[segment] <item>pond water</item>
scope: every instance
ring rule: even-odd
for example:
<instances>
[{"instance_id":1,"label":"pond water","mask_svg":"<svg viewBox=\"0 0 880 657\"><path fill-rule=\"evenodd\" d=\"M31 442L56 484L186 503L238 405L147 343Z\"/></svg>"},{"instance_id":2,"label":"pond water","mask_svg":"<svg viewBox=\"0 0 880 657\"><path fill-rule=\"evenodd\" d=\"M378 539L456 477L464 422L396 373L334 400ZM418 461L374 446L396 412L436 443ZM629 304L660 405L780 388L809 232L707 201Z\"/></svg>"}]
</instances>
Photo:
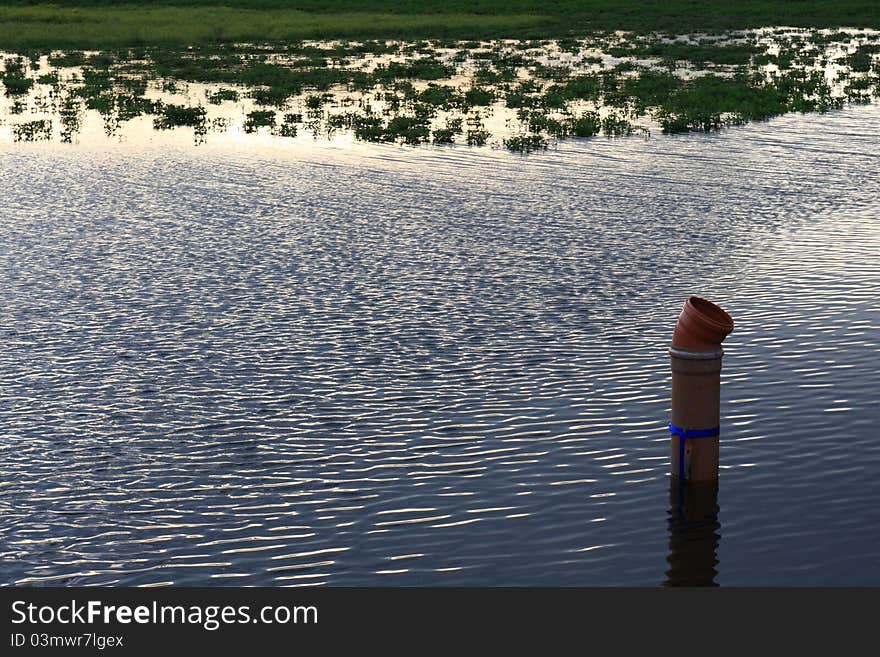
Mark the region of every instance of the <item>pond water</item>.
<instances>
[{"instance_id":1,"label":"pond water","mask_svg":"<svg viewBox=\"0 0 880 657\"><path fill-rule=\"evenodd\" d=\"M199 144L249 139L307 144L317 141L348 142L464 144L523 152L539 151L568 138L710 131L794 112L824 111L880 101L880 32L873 30L811 30L777 27L714 35L683 35L675 38L620 33L559 40L307 42L281 45L235 44L195 47L182 50L140 48L105 51L0 52L0 142L54 141L94 145L107 142Z\"/></svg>"},{"instance_id":2,"label":"pond water","mask_svg":"<svg viewBox=\"0 0 880 657\"><path fill-rule=\"evenodd\" d=\"M725 585L880 585L880 444L877 431L880 378L880 161L880 107L868 104L816 116L795 114L710 135L568 141L538 157L462 147L307 144L284 147L260 139L201 146L10 144L0 146L0 546L3 585L654 585L695 581ZM722 397L721 477L717 497L687 502L707 512L682 523L668 478L669 341L681 304L690 293L714 299L734 316L737 328L725 343Z\"/></svg>"}]
</instances>

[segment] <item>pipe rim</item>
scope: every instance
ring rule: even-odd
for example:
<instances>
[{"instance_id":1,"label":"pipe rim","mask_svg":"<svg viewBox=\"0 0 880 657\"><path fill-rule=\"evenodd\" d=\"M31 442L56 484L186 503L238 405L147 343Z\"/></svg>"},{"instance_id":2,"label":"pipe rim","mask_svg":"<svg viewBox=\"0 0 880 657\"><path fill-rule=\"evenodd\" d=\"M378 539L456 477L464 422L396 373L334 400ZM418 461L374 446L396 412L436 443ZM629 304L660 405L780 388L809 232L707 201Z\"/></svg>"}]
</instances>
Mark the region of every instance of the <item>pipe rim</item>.
<instances>
[{"instance_id":1,"label":"pipe rim","mask_svg":"<svg viewBox=\"0 0 880 657\"><path fill-rule=\"evenodd\" d=\"M721 359L723 356L723 349L719 349L710 351L693 351L669 347L669 354L674 357L689 360L708 360Z\"/></svg>"},{"instance_id":2,"label":"pipe rim","mask_svg":"<svg viewBox=\"0 0 880 657\"><path fill-rule=\"evenodd\" d=\"M715 303L701 297L693 295L689 297L687 304L693 312L691 313L695 319L714 329L728 333L732 332L734 327L734 322L731 316Z\"/></svg>"}]
</instances>

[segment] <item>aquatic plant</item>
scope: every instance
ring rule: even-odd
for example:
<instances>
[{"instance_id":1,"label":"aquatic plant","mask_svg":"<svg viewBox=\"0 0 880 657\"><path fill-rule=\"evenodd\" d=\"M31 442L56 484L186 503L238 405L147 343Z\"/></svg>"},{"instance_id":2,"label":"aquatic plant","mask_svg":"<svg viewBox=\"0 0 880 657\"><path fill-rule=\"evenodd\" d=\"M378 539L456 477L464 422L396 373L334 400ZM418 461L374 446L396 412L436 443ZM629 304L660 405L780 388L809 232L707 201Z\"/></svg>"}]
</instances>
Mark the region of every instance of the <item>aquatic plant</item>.
<instances>
[{"instance_id":1,"label":"aquatic plant","mask_svg":"<svg viewBox=\"0 0 880 657\"><path fill-rule=\"evenodd\" d=\"M50 85L54 86L59 84L60 82L59 76L57 71L52 71L48 73L41 75L36 79L37 83L46 85Z\"/></svg>"},{"instance_id":2,"label":"aquatic plant","mask_svg":"<svg viewBox=\"0 0 880 657\"><path fill-rule=\"evenodd\" d=\"M116 121L127 121L143 114L153 114L159 105L155 102L143 97L129 94L109 92L87 97L85 101L86 108L98 110L102 115L113 116Z\"/></svg>"},{"instance_id":3,"label":"aquatic plant","mask_svg":"<svg viewBox=\"0 0 880 657\"><path fill-rule=\"evenodd\" d=\"M316 110L321 108L326 103L330 100L331 96L325 94L313 95L306 96L305 104L308 109Z\"/></svg>"},{"instance_id":4,"label":"aquatic plant","mask_svg":"<svg viewBox=\"0 0 880 657\"><path fill-rule=\"evenodd\" d=\"M6 73L0 78L5 88L5 93L10 96L25 94L30 90L34 83L32 79L16 73Z\"/></svg>"},{"instance_id":5,"label":"aquatic plant","mask_svg":"<svg viewBox=\"0 0 880 657\"><path fill-rule=\"evenodd\" d=\"M41 119L12 125L14 141L24 141L28 142L49 140L52 136L52 122L49 120Z\"/></svg>"},{"instance_id":6,"label":"aquatic plant","mask_svg":"<svg viewBox=\"0 0 880 657\"><path fill-rule=\"evenodd\" d=\"M493 90L479 87L473 87L464 92L464 104L469 107L482 106L489 106L495 101L496 95Z\"/></svg>"},{"instance_id":7,"label":"aquatic plant","mask_svg":"<svg viewBox=\"0 0 880 657\"><path fill-rule=\"evenodd\" d=\"M441 107L445 109L461 104L462 98L455 88L445 85L430 83L427 88L417 95L416 97L419 102L429 105Z\"/></svg>"},{"instance_id":8,"label":"aquatic plant","mask_svg":"<svg viewBox=\"0 0 880 657\"><path fill-rule=\"evenodd\" d=\"M71 94L67 94L60 103L59 111L60 133L60 138L63 144L72 142L73 136L79 131L81 123L82 104L82 100Z\"/></svg>"},{"instance_id":9,"label":"aquatic plant","mask_svg":"<svg viewBox=\"0 0 880 657\"><path fill-rule=\"evenodd\" d=\"M466 133L466 141L469 146L482 146L486 144L490 135L488 131L481 129L469 129Z\"/></svg>"},{"instance_id":10,"label":"aquatic plant","mask_svg":"<svg viewBox=\"0 0 880 657\"><path fill-rule=\"evenodd\" d=\"M5 88L6 95L11 96L26 94L34 84L33 80L25 75L24 63L21 58L14 58L6 61L3 74L0 78Z\"/></svg>"},{"instance_id":11,"label":"aquatic plant","mask_svg":"<svg viewBox=\"0 0 880 657\"><path fill-rule=\"evenodd\" d=\"M455 130L448 128L443 128L439 129L435 129L432 133L433 143L438 144L449 144L454 143L456 132Z\"/></svg>"},{"instance_id":12,"label":"aquatic plant","mask_svg":"<svg viewBox=\"0 0 880 657\"><path fill-rule=\"evenodd\" d=\"M601 119L601 125L603 134L610 137L624 136L633 135L636 131L636 127L628 120L624 117L614 114L610 114Z\"/></svg>"},{"instance_id":13,"label":"aquatic plant","mask_svg":"<svg viewBox=\"0 0 880 657\"><path fill-rule=\"evenodd\" d=\"M239 92L233 89L222 88L212 92L209 92L206 96L208 102L215 105L218 105L225 101L238 101L239 97Z\"/></svg>"},{"instance_id":14,"label":"aquatic plant","mask_svg":"<svg viewBox=\"0 0 880 657\"><path fill-rule=\"evenodd\" d=\"M267 87L269 88L254 89L249 93L249 97L254 100L256 104L264 106L270 106L283 107L292 96L296 95L298 91L290 88L282 87Z\"/></svg>"},{"instance_id":15,"label":"aquatic plant","mask_svg":"<svg viewBox=\"0 0 880 657\"><path fill-rule=\"evenodd\" d=\"M579 40L571 38L564 38L557 41L557 46L561 51L576 54L580 52L581 48L581 43Z\"/></svg>"},{"instance_id":16,"label":"aquatic plant","mask_svg":"<svg viewBox=\"0 0 880 657\"><path fill-rule=\"evenodd\" d=\"M505 98L505 103L507 107L511 109L533 107L539 103L539 98L536 94L542 89L539 84L531 80L521 82L516 86L508 89Z\"/></svg>"},{"instance_id":17,"label":"aquatic plant","mask_svg":"<svg viewBox=\"0 0 880 657\"><path fill-rule=\"evenodd\" d=\"M394 62L378 65L371 75L375 81L383 81L408 78L426 80L436 80L450 77L454 72L454 68L434 58L425 58L402 62Z\"/></svg>"},{"instance_id":18,"label":"aquatic plant","mask_svg":"<svg viewBox=\"0 0 880 657\"><path fill-rule=\"evenodd\" d=\"M249 133L255 132L262 127L274 127L276 122L276 113L273 111L264 111L258 110L248 113L244 125L244 132Z\"/></svg>"},{"instance_id":19,"label":"aquatic plant","mask_svg":"<svg viewBox=\"0 0 880 657\"><path fill-rule=\"evenodd\" d=\"M182 126L199 127L204 125L207 112L204 107L198 106L194 107L190 107L172 104L168 104L161 107L161 115L154 120L154 127L157 129L169 129L175 127Z\"/></svg>"},{"instance_id":20,"label":"aquatic plant","mask_svg":"<svg viewBox=\"0 0 880 657\"><path fill-rule=\"evenodd\" d=\"M556 81L565 81L571 76L571 69L566 66L560 66L548 65L538 62L531 67L533 76L540 79Z\"/></svg>"},{"instance_id":21,"label":"aquatic plant","mask_svg":"<svg viewBox=\"0 0 880 657\"><path fill-rule=\"evenodd\" d=\"M553 85L544 92L537 104L546 109L562 109L566 107L569 101L564 88L559 85Z\"/></svg>"},{"instance_id":22,"label":"aquatic plant","mask_svg":"<svg viewBox=\"0 0 880 657\"><path fill-rule=\"evenodd\" d=\"M483 67L476 70L474 74L474 79L477 84L497 84L503 81L509 81L515 78L515 71L511 71L510 69L503 69L508 72L507 76L489 67Z\"/></svg>"},{"instance_id":23,"label":"aquatic plant","mask_svg":"<svg viewBox=\"0 0 880 657\"><path fill-rule=\"evenodd\" d=\"M602 127L601 119L598 112L588 112L579 117L570 119L569 124L569 132L572 136L584 138L594 136L598 134Z\"/></svg>"},{"instance_id":24,"label":"aquatic plant","mask_svg":"<svg viewBox=\"0 0 880 657\"><path fill-rule=\"evenodd\" d=\"M860 46L852 53L846 57L845 62L854 72L868 72L871 68L873 61L874 54L880 53L880 44L865 44Z\"/></svg>"},{"instance_id":25,"label":"aquatic plant","mask_svg":"<svg viewBox=\"0 0 880 657\"><path fill-rule=\"evenodd\" d=\"M697 43L693 43L686 41L675 41L669 42L658 39L647 39L642 41L608 48L608 53L616 57L632 57L646 59L658 59L672 62L686 61L699 65L711 64L733 66L749 64L751 57L758 51L754 45L747 43L737 43L720 45L711 41L704 41Z\"/></svg>"},{"instance_id":26,"label":"aquatic plant","mask_svg":"<svg viewBox=\"0 0 880 657\"><path fill-rule=\"evenodd\" d=\"M297 136L298 132L296 123L301 121L301 115L287 113L289 114L284 114L283 121L272 133L278 136L291 138Z\"/></svg>"},{"instance_id":27,"label":"aquatic plant","mask_svg":"<svg viewBox=\"0 0 880 657\"><path fill-rule=\"evenodd\" d=\"M74 67L84 65L86 59L84 53L80 51L66 51L68 52L54 53L48 56L48 62L50 66L59 67Z\"/></svg>"},{"instance_id":28,"label":"aquatic plant","mask_svg":"<svg viewBox=\"0 0 880 657\"><path fill-rule=\"evenodd\" d=\"M599 99L601 89L599 76L592 74L573 75L565 84L564 91L567 98L572 100L576 99L589 100L595 101Z\"/></svg>"},{"instance_id":29,"label":"aquatic plant","mask_svg":"<svg viewBox=\"0 0 880 657\"><path fill-rule=\"evenodd\" d=\"M622 85L622 95L631 100L637 112L641 113L648 107L660 106L668 102L674 93L683 87L685 83L681 78L671 73L651 70L641 71L638 76L625 79Z\"/></svg>"},{"instance_id":30,"label":"aquatic plant","mask_svg":"<svg viewBox=\"0 0 880 657\"><path fill-rule=\"evenodd\" d=\"M392 140L401 140L405 143L415 145L428 140L430 130L426 119L418 116L396 116L389 121L386 131L386 135Z\"/></svg>"},{"instance_id":31,"label":"aquatic plant","mask_svg":"<svg viewBox=\"0 0 880 657\"><path fill-rule=\"evenodd\" d=\"M548 142L542 135L527 134L525 135L517 135L503 140L504 147L513 152L528 153L538 150L545 150L548 146Z\"/></svg>"},{"instance_id":32,"label":"aquatic plant","mask_svg":"<svg viewBox=\"0 0 880 657\"><path fill-rule=\"evenodd\" d=\"M106 69L116 62L114 55L110 52L101 52L92 54L85 58L85 64L91 67Z\"/></svg>"}]
</instances>

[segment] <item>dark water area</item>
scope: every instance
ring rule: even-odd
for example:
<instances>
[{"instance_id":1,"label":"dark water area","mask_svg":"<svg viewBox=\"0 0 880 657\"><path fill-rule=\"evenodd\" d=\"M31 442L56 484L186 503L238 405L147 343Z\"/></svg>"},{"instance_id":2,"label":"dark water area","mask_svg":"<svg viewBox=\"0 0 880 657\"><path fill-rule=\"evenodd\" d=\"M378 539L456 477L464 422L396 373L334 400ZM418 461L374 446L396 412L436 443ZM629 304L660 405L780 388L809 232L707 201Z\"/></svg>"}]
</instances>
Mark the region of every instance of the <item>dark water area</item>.
<instances>
[{"instance_id":1,"label":"dark water area","mask_svg":"<svg viewBox=\"0 0 880 657\"><path fill-rule=\"evenodd\" d=\"M793 115L716 134L567 142L539 158L458 147L269 148L6 145L0 152L0 583L36 585L664 585L880 585L880 313L876 299L880 288L880 107L862 105L822 116ZM669 339L682 303L692 293L715 300L735 317L722 372L721 476L717 490L679 491L669 481Z\"/></svg>"}]
</instances>

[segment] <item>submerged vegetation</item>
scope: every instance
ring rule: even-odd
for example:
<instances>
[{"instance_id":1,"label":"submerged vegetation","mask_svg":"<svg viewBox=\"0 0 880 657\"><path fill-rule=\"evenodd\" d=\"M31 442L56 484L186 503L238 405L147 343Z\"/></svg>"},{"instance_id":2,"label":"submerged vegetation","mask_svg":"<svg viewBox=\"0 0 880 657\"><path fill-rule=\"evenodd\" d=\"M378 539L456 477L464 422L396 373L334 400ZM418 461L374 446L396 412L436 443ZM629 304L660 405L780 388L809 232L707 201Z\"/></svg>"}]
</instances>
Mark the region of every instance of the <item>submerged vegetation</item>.
<instances>
[{"instance_id":1,"label":"submerged vegetation","mask_svg":"<svg viewBox=\"0 0 880 657\"><path fill-rule=\"evenodd\" d=\"M198 143L212 133L232 130L286 137L334 137L346 134L360 140L385 143L495 145L520 153L544 149L561 139L716 130L794 112L825 112L847 104L871 102L880 96L880 33L869 31L788 30L755 30L712 37L678 37L598 34L582 39L498 41L431 40L427 41L296 42L282 46L206 45L180 49L142 47L100 51L36 50L2 56L0 111L9 116L14 140L75 139L91 112L99 114L106 135L118 135L122 125L142 118L158 130L191 129Z\"/></svg>"}]
</instances>

